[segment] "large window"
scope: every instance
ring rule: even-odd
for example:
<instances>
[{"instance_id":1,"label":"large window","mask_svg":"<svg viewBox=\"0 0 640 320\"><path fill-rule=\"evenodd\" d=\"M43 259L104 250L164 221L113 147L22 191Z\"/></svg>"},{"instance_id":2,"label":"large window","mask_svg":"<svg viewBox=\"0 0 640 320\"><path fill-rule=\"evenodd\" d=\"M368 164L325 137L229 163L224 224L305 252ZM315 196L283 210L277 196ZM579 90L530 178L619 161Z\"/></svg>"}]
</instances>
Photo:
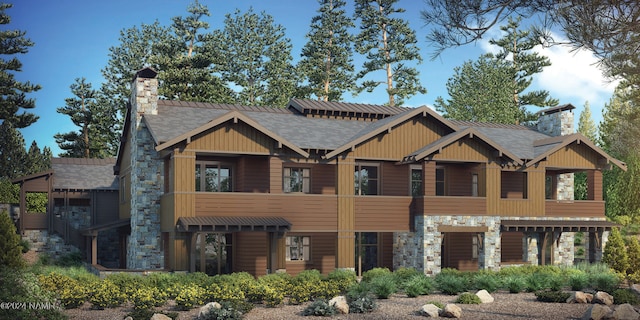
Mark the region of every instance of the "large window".
<instances>
[{"instance_id":1,"label":"large window","mask_svg":"<svg viewBox=\"0 0 640 320\"><path fill-rule=\"evenodd\" d=\"M423 195L422 184L422 170L420 166L412 166L411 169L411 180L410 185L411 191L411 195L415 197L415 196L419 196Z\"/></svg>"},{"instance_id":2,"label":"large window","mask_svg":"<svg viewBox=\"0 0 640 320\"><path fill-rule=\"evenodd\" d=\"M379 184L378 167L374 165L357 164L355 167L354 176L354 195L375 195L379 194L378 188Z\"/></svg>"},{"instance_id":3,"label":"large window","mask_svg":"<svg viewBox=\"0 0 640 320\"><path fill-rule=\"evenodd\" d=\"M196 183L196 191L215 192L229 192L233 191L232 180L232 169L231 165L213 162L197 162L195 167Z\"/></svg>"},{"instance_id":4,"label":"large window","mask_svg":"<svg viewBox=\"0 0 640 320\"><path fill-rule=\"evenodd\" d=\"M310 192L310 168L300 168L286 167L284 169L283 184L283 188L284 192L289 193L295 192L308 193Z\"/></svg>"},{"instance_id":5,"label":"large window","mask_svg":"<svg viewBox=\"0 0 640 320\"><path fill-rule=\"evenodd\" d=\"M286 239L286 261L310 261L310 237L306 236L287 236Z\"/></svg>"},{"instance_id":6,"label":"large window","mask_svg":"<svg viewBox=\"0 0 640 320\"><path fill-rule=\"evenodd\" d=\"M445 168L440 166L439 166L437 167L436 168L436 175L435 179L436 189L436 196L445 196Z\"/></svg>"}]
</instances>

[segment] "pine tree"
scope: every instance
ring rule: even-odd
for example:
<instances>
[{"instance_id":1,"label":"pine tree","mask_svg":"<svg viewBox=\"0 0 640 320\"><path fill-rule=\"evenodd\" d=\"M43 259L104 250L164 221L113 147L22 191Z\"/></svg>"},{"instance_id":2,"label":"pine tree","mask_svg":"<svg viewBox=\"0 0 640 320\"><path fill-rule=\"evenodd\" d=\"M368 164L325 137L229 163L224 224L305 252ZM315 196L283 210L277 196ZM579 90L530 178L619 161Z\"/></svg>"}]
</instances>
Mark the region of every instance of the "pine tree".
<instances>
[{"instance_id":1,"label":"pine tree","mask_svg":"<svg viewBox=\"0 0 640 320\"><path fill-rule=\"evenodd\" d=\"M419 71L415 68L407 65L413 62L421 63L422 59L419 53L415 32L409 27L408 22L402 19L391 17L395 14L404 13L404 9L393 7L398 0L355 0L355 18L361 20L360 32L356 37L355 48L358 53L366 55L366 60L363 65L363 69L357 75L357 79L364 79L367 74L382 70L386 75L384 80L364 80L361 87L371 93L379 84L386 84L386 89L389 99L388 106L402 105L404 99L419 93L426 94L426 89L419 83Z\"/></svg>"},{"instance_id":2,"label":"pine tree","mask_svg":"<svg viewBox=\"0 0 640 320\"><path fill-rule=\"evenodd\" d=\"M98 101L98 94L96 90L92 89L92 85L86 82L86 78L76 78L75 83L70 86L72 92L74 97L65 99L66 105L63 107L57 108L57 112L68 115L73 123L81 129L78 131L73 131L66 133L58 133L54 136L60 148L65 151L61 156L66 157L95 158L103 158L113 155L109 152L114 149L110 146L112 129L110 125L115 121L115 110L108 106L101 105Z\"/></svg>"},{"instance_id":3,"label":"pine tree","mask_svg":"<svg viewBox=\"0 0 640 320\"><path fill-rule=\"evenodd\" d=\"M7 177L5 178L13 179L24 175L24 165L26 157L25 144L22 134L16 129L15 129L10 121L4 121L0 126L0 177Z\"/></svg>"},{"instance_id":4,"label":"pine tree","mask_svg":"<svg viewBox=\"0 0 640 320\"><path fill-rule=\"evenodd\" d=\"M353 28L355 24L346 16L344 8L346 2L342 0L318 0L320 4L319 15L312 18L311 30L307 35L308 41L302 49L302 59L297 66L306 77L307 83L307 90L321 101L340 101L343 93L354 89L355 78L352 51L354 37L349 32L349 28Z\"/></svg>"},{"instance_id":5,"label":"pine tree","mask_svg":"<svg viewBox=\"0 0 640 320\"><path fill-rule=\"evenodd\" d=\"M627 273L632 276L637 273L636 276L640 276L640 243L636 235L631 236L626 239L628 240L627 249L629 260L629 267ZM635 282L640 281L640 279L636 279Z\"/></svg>"},{"instance_id":6,"label":"pine tree","mask_svg":"<svg viewBox=\"0 0 640 320\"><path fill-rule=\"evenodd\" d=\"M19 269L25 266L25 263L22 257L22 247L20 243L20 237L16 232L13 222L9 216L9 214L5 209L0 212L0 269L10 268L11 269Z\"/></svg>"},{"instance_id":7,"label":"pine tree","mask_svg":"<svg viewBox=\"0 0 640 320\"><path fill-rule=\"evenodd\" d=\"M591 115L589 103L587 100L584 105L584 108L579 117L578 128L578 132L582 134L594 142L598 141L597 140L597 129L595 123L592 118ZM588 183L587 178L586 172L578 172L574 174L574 200L587 200Z\"/></svg>"},{"instance_id":8,"label":"pine tree","mask_svg":"<svg viewBox=\"0 0 640 320\"><path fill-rule=\"evenodd\" d=\"M35 100L26 97L26 94L39 90L41 86L27 82L21 82L15 79L15 73L21 71L22 64L15 55L28 53L28 48L34 45L32 41L24 37L26 32L18 30L0 30L0 55L6 55L12 57L10 60L0 59L0 119L10 123L16 128L24 128L37 121L38 117L35 114L24 111L18 115L19 109L33 109L35 106ZM0 3L0 25L5 25L10 24L11 18L5 11L13 6L12 4Z\"/></svg>"},{"instance_id":9,"label":"pine tree","mask_svg":"<svg viewBox=\"0 0 640 320\"><path fill-rule=\"evenodd\" d=\"M25 164L24 174L26 175L33 174L45 171L51 168L51 160L50 149L46 146L42 152L34 139L31 145L27 152Z\"/></svg>"},{"instance_id":10,"label":"pine tree","mask_svg":"<svg viewBox=\"0 0 640 320\"><path fill-rule=\"evenodd\" d=\"M621 274L625 275L630 265L626 247L622 236L618 228L612 228L610 233L604 250L603 257L603 262L607 264L611 268L617 272Z\"/></svg>"},{"instance_id":11,"label":"pine tree","mask_svg":"<svg viewBox=\"0 0 640 320\"><path fill-rule=\"evenodd\" d=\"M241 104L280 107L284 107L294 93L297 80L292 61L290 39L286 38L284 28L280 25L275 23L273 17L263 12L257 15L252 8L243 14L238 10L232 15L228 13L225 17L223 30L215 30L207 39L206 50L214 55L214 71L221 76L222 80L229 83L231 88L238 88L236 92L236 102Z\"/></svg>"}]
</instances>

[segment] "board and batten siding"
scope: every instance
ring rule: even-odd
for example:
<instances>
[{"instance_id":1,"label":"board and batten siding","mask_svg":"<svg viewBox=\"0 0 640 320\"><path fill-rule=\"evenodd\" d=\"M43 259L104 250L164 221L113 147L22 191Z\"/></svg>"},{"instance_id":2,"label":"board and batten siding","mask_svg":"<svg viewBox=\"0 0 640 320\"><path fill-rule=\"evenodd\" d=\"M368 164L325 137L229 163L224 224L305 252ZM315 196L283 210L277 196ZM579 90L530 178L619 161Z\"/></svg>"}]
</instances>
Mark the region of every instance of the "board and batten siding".
<instances>
[{"instance_id":1,"label":"board and batten siding","mask_svg":"<svg viewBox=\"0 0 640 320\"><path fill-rule=\"evenodd\" d=\"M268 246L269 242L268 233L264 232L240 232L235 234L233 248L233 272L247 272L257 277L266 275L268 254Z\"/></svg>"},{"instance_id":2,"label":"board and batten siding","mask_svg":"<svg viewBox=\"0 0 640 320\"><path fill-rule=\"evenodd\" d=\"M354 245L355 237L355 221L354 186L354 178L355 162L350 158L339 158L337 165L337 195L337 229L338 230L336 268L355 268L355 249Z\"/></svg>"},{"instance_id":3,"label":"board and batten siding","mask_svg":"<svg viewBox=\"0 0 640 320\"><path fill-rule=\"evenodd\" d=\"M246 154L270 154L275 144L274 140L263 133L241 121L235 124L231 120L226 122L193 137L191 142L186 145L185 149L189 150Z\"/></svg>"},{"instance_id":4,"label":"board and batten siding","mask_svg":"<svg viewBox=\"0 0 640 320\"><path fill-rule=\"evenodd\" d=\"M564 168L572 168L595 169L599 167L598 162L601 157L600 155L585 144L578 144L575 142L551 154L547 158L545 164L546 167Z\"/></svg>"},{"instance_id":5,"label":"board and batten siding","mask_svg":"<svg viewBox=\"0 0 640 320\"><path fill-rule=\"evenodd\" d=\"M334 270L335 270L335 255L336 241L337 237L335 232L314 233L299 233L291 232L286 234L286 236L306 236L310 237L310 253L311 257L310 261L286 261L286 270L288 274L294 276L304 270L315 269L325 275Z\"/></svg>"},{"instance_id":6,"label":"board and batten siding","mask_svg":"<svg viewBox=\"0 0 640 320\"><path fill-rule=\"evenodd\" d=\"M479 140L471 138L467 136L442 148L442 151L433 155L433 160L450 160L461 161L480 162L484 162L495 157L495 153L494 148Z\"/></svg>"}]
</instances>

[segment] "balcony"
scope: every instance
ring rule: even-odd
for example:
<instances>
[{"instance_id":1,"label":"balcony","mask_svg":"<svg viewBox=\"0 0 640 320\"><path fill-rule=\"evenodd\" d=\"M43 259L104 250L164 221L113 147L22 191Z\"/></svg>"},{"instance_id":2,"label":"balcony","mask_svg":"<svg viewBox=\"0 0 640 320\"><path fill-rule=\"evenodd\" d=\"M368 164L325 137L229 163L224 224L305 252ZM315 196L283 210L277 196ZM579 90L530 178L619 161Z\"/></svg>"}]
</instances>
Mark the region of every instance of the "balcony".
<instances>
[{"instance_id":1,"label":"balcony","mask_svg":"<svg viewBox=\"0 0 640 320\"><path fill-rule=\"evenodd\" d=\"M424 196L424 215L485 215L487 210L486 203L486 197L453 196Z\"/></svg>"},{"instance_id":2,"label":"balcony","mask_svg":"<svg viewBox=\"0 0 640 320\"><path fill-rule=\"evenodd\" d=\"M407 196L355 196L355 229L358 231L373 231L384 232L386 231L405 232L410 230L411 218L411 213L414 207L413 204L414 198Z\"/></svg>"},{"instance_id":3,"label":"balcony","mask_svg":"<svg viewBox=\"0 0 640 320\"><path fill-rule=\"evenodd\" d=\"M545 200L545 215L551 217L590 217L605 218L605 201L579 200Z\"/></svg>"}]
</instances>

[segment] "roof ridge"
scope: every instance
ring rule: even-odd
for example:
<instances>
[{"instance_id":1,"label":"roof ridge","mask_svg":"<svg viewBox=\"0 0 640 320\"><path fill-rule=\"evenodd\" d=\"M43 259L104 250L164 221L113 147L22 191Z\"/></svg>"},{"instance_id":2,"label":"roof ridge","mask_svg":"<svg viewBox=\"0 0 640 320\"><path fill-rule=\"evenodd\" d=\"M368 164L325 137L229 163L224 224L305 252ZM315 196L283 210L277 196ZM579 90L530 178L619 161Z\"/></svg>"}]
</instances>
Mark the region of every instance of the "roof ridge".
<instances>
[{"instance_id":1,"label":"roof ridge","mask_svg":"<svg viewBox=\"0 0 640 320\"><path fill-rule=\"evenodd\" d=\"M196 108L207 109L230 110L260 112L281 113L285 114L292 113L287 108L283 108L263 106L251 106L240 104L221 103L199 102L193 101L171 100L158 100L158 106L175 107L181 107Z\"/></svg>"},{"instance_id":2,"label":"roof ridge","mask_svg":"<svg viewBox=\"0 0 640 320\"><path fill-rule=\"evenodd\" d=\"M488 122L481 122L461 120L448 119L453 123L458 125L474 127L502 128L508 129L527 130L536 130L533 126L521 124L508 124Z\"/></svg>"}]
</instances>

